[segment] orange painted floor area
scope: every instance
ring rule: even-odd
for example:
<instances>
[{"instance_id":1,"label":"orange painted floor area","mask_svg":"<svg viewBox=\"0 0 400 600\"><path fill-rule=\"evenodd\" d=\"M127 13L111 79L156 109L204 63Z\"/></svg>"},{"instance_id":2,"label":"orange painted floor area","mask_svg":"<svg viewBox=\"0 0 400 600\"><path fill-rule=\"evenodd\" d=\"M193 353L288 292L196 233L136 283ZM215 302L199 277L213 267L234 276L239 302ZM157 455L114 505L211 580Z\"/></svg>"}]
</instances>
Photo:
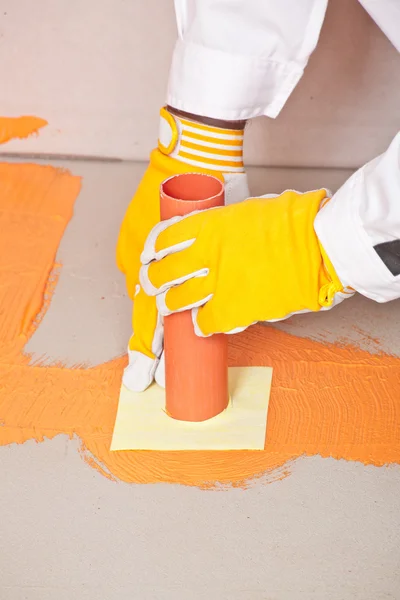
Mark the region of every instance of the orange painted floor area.
<instances>
[{"instance_id":1,"label":"orange painted floor area","mask_svg":"<svg viewBox=\"0 0 400 600\"><path fill-rule=\"evenodd\" d=\"M400 359L387 354L372 354L351 346L341 347L294 336L270 327L257 326L230 339L230 365L268 365L274 368L265 451L261 452L109 452L125 356L90 368L68 368L60 364L49 366L34 360L24 350L24 346L40 323L57 282L57 274L63 265L55 264L57 250L72 213L81 185L80 178L57 168L28 164L4 164L0 166L0 381L0 445L24 442L31 439L39 442L60 434L79 437L82 444L82 457L108 478L138 483L166 482L208 487L220 484L227 486L245 486L253 479L267 474L267 480L283 478L290 470L290 461L303 455L340 458L379 466L400 461Z\"/></svg>"}]
</instances>

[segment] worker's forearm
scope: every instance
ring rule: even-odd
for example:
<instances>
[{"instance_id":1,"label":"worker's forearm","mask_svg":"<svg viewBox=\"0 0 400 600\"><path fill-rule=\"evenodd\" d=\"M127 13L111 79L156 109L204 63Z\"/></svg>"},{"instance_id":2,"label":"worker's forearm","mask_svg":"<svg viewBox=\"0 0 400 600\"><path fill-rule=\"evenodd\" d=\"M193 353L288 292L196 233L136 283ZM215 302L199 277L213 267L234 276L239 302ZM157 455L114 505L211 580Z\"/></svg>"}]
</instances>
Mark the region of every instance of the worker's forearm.
<instances>
[{"instance_id":1,"label":"worker's forearm","mask_svg":"<svg viewBox=\"0 0 400 600\"><path fill-rule=\"evenodd\" d=\"M309 58L317 43L328 0L267 0L237 0L233 3L208 0L180 0L175 3L178 29L178 38L173 55L168 87L167 104L181 111L225 121L240 121L263 115L274 118L278 115L302 75Z\"/></svg>"},{"instance_id":2,"label":"worker's forearm","mask_svg":"<svg viewBox=\"0 0 400 600\"><path fill-rule=\"evenodd\" d=\"M323 246L330 258L343 284L351 287L360 293L378 302L386 302L400 297L400 132L384 154L376 158L357 171L338 191L328 203L321 209L315 221L315 230Z\"/></svg>"}]
</instances>

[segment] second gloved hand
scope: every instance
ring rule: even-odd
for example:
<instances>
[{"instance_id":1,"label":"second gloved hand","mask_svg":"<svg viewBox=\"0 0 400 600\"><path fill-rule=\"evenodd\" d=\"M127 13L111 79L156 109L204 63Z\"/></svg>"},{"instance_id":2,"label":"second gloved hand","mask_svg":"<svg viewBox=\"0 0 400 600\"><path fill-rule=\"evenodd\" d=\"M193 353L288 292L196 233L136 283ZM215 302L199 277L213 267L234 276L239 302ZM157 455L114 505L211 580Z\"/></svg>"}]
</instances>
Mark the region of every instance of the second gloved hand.
<instances>
[{"instance_id":1,"label":"second gloved hand","mask_svg":"<svg viewBox=\"0 0 400 600\"><path fill-rule=\"evenodd\" d=\"M247 181L243 166L242 155L243 131L217 128L173 116L163 108L160 114L160 137L158 147L151 153L149 165L129 205L122 223L117 246L117 262L120 269L125 275L128 293L133 302L132 321L132 332L128 348L129 363L124 372L123 379L124 385L133 391L143 391L151 384L154 378L162 385L164 376L163 371L163 322L157 310L155 299L144 293L139 284L140 256L149 232L160 221L159 193L161 182L174 175L191 172L212 174L225 183L225 195L227 203L241 201L248 196Z\"/></svg>"},{"instance_id":2,"label":"second gloved hand","mask_svg":"<svg viewBox=\"0 0 400 600\"><path fill-rule=\"evenodd\" d=\"M253 198L239 204L195 213L158 224L149 235L142 254L141 283L147 294L157 296L157 306L162 316L191 308L196 335L207 336L216 333L235 333L258 321L274 321L284 319L293 314L330 308L353 292L344 289L329 259L321 247L313 226L315 217L327 195L326 189L302 194L291 190L275 197Z\"/></svg>"}]
</instances>

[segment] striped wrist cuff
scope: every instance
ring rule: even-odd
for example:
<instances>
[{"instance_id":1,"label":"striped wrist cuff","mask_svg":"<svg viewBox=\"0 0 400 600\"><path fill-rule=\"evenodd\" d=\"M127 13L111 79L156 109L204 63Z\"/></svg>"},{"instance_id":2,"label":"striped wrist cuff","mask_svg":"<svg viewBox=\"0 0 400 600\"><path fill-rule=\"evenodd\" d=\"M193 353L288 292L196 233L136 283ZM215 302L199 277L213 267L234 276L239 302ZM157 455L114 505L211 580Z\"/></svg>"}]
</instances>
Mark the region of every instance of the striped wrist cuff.
<instances>
[{"instance_id":1,"label":"striped wrist cuff","mask_svg":"<svg viewBox=\"0 0 400 600\"><path fill-rule=\"evenodd\" d=\"M181 161L199 168L235 173L244 171L243 158L243 144L244 130L225 129L206 125L173 115L164 108L160 110L160 129L158 146L161 152Z\"/></svg>"}]
</instances>

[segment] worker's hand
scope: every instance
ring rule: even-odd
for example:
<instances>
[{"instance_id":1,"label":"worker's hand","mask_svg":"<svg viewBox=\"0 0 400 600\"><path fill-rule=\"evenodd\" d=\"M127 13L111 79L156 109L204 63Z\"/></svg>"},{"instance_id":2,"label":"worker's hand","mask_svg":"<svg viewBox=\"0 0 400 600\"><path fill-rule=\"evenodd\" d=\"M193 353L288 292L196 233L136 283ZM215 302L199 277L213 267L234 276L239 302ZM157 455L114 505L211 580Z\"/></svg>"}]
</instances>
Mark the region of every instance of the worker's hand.
<instances>
[{"instance_id":1,"label":"worker's hand","mask_svg":"<svg viewBox=\"0 0 400 600\"><path fill-rule=\"evenodd\" d=\"M132 317L132 335L128 345L129 365L125 371L123 378L124 384L133 391L141 391L147 388L154 379L163 348L163 326L162 321L157 312L155 299L149 297L140 290L139 281L140 257L147 236L151 228L160 221L159 194L160 186L163 181L174 174L183 173L193 170L190 166L162 154L159 149L154 149L150 157L150 163L130 203L122 224L117 245L117 265L125 275L128 294L134 302Z\"/></svg>"},{"instance_id":2,"label":"worker's hand","mask_svg":"<svg viewBox=\"0 0 400 600\"><path fill-rule=\"evenodd\" d=\"M147 388L155 377L162 386L164 377L162 356L163 348L163 323L157 311L155 298L147 296L139 286L140 257L146 239L150 231L160 220L159 201L159 192L161 183L173 175L190 172L211 174L225 182L227 200L234 202L245 199L248 194L246 177L241 166L238 173L232 171L228 176L220 170L200 168L191 163L201 160L196 155L196 150L188 148L192 159L189 164L168 154L172 146L168 149L164 144L159 143L159 148L151 152L150 163L128 208L121 227L117 248L117 264L126 277L127 289L130 297L133 301L132 334L128 346L129 364L124 373L123 382L132 391L141 391ZM179 122L179 131L175 131L177 145L174 152L181 151L180 146L182 137L185 132L185 125ZM215 151L212 145L209 128L202 126L205 131L209 152ZM174 125L173 118L163 110L161 119L166 118ZM202 143L202 133L195 135L196 146ZM222 145L221 133L217 133L217 142ZM212 163L212 159L202 159ZM188 129L187 137L191 132Z\"/></svg>"},{"instance_id":3,"label":"worker's hand","mask_svg":"<svg viewBox=\"0 0 400 600\"><path fill-rule=\"evenodd\" d=\"M288 190L280 196L248 199L240 204L198 212L185 217L177 217L159 224L150 232L141 259L143 264L140 274L141 284L147 294L157 297L158 310L163 316L192 308L194 327L198 336L206 336L216 333L235 333L258 321L272 321L284 319L295 313L326 309L339 302L347 295L331 263L319 243L313 227L314 219L327 194L326 189L302 194Z\"/></svg>"}]
</instances>

